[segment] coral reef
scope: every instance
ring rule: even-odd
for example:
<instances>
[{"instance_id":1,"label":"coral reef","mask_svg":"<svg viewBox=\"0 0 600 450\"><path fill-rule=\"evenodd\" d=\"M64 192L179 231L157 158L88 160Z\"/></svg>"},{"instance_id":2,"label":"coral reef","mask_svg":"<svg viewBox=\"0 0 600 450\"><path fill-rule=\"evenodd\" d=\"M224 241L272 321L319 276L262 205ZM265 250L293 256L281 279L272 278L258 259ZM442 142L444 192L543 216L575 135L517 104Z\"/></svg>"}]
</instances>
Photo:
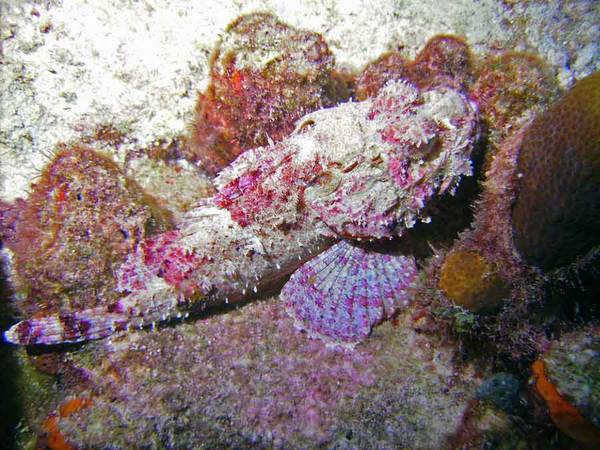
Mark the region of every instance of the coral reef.
<instances>
[{"instance_id":1,"label":"coral reef","mask_svg":"<svg viewBox=\"0 0 600 450\"><path fill-rule=\"evenodd\" d=\"M541 349L545 342L544 329L548 324L540 313L533 315L531 309L543 299L544 280L537 271L524 264L517 252L513 238L513 203L519 194L519 179L518 160L528 125L553 97L556 89L540 61L529 55L508 53L483 60L470 94L480 108L489 130L489 151L484 165L485 173L482 192L475 205L475 217L468 230L463 231L449 249L430 262L430 270L437 279L437 285L444 295L441 304L446 305L445 298L479 315L493 313L486 318L478 317L475 332L469 334L479 340L487 341L498 352L521 364ZM438 315L450 319L460 326L464 321L454 321L455 314L449 312ZM527 323L521 320L523 314L531 318ZM513 83L521 79L524 84ZM528 179L535 183L535 176Z\"/></svg>"},{"instance_id":2,"label":"coral reef","mask_svg":"<svg viewBox=\"0 0 600 450\"><path fill-rule=\"evenodd\" d=\"M524 428L518 419L514 420L516 416L506 412L485 401L474 401L469 406L463 417L460 429L451 437L446 448L458 449L491 448L507 449L530 448L534 440L529 431ZM549 448L545 443L541 443L541 448Z\"/></svg>"},{"instance_id":3,"label":"coral reef","mask_svg":"<svg viewBox=\"0 0 600 450\"><path fill-rule=\"evenodd\" d=\"M58 150L47 167L42 171L27 200L19 200L13 205L3 205L3 244L12 251L13 272L12 281L19 301L15 303L23 315L33 316L93 307L113 303L117 299L114 271L147 235L164 230L170 226L170 218L133 182L127 179L112 160L84 147L75 147Z\"/></svg>"},{"instance_id":4,"label":"coral reef","mask_svg":"<svg viewBox=\"0 0 600 450\"><path fill-rule=\"evenodd\" d=\"M355 82L355 92L356 98L360 101L376 96L380 89L389 81L401 79L406 79L409 75L412 62L397 51L385 53L376 60L368 64L358 76Z\"/></svg>"},{"instance_id":5,"label":"coral reef","mask_svg":"<svg viewBox=\"0 0 600 450\"><path fill-rule=\"evenodd\" d=\"M462 232L448 250L441 251L430 260L426 272L431 274L426 286L433 284L435 288L440 288L440 297L433 302L440 306L439 318L445 317L462 326L465 321L456 321L453 313L454 301L460 302L473 301L464 304L478 314L476 337L479 342L474 348L486 341L493 347L496 354L506 356L516 361L530 357L539 351L544 341L542 328L533 327L530 322L521 320L524 315L530 316L529 307L542 297L542 281L536 272L523 265L514 248L512 236L511 206L515 196L517 176L516 169L518 152L524 131L520 131L504 139L486 171L482 194L475 204L475 215L470 227ZM488 313L485 318L481 316L481 312ZM470 322L474 322L476 318L472 316Z\"/></svg>"},{"instance_id":6,"label":"coral reef","mask_svg":"<svg viewBox=\"0 0 600 450\"><path fill-rule=\"evenodd\" d=\"M600 71L580 81L548 111L538 116L528 128L522 142L518 162L518 171L520 175L519 190L512 213L514 228L515 244L523 258L529 263L548 271L574 262L577 257L584 255L600 243L598 231L600 227L600 133Z\"/></svg>"},{"instance_id":7,"label":"coral reef","mask_svg":"<svg viewBox=\"0 0 600 450\"><path fill-rule=\"evenodd\" d=\"M333 105L349 96L342 81L333 75L333 57L322 37L316 33L298 30L283 23L271 14L254 13L240 17L228 26L211 57L210 66L210 84L207 90L199 95L189 145L183 152L183 156L191 161L200 163L208 172L215 174L245 150L281 140L293 131L295 122L309 112Z\"/></svg>"},{"instance_id":8,"label":"coral reef","mask_svg":"<svg viewBox=\"0 0 600 450\"><path fill-rule=\"evenodd\" d=\"M437 34L411 61L396 50L383 56L356 77L356 95L362 102L337 105L354 89L334 69L333 57L321 35L289 27L270 14L255 13L239 17L226 29L210 59L208 88L199 97L189 139L171 136L139 144L123 127L81 125L82 143L90 143L89 132L117 153L127 177L108 159L80 145L62 148L43 172L29 199L0 204L1 238L10 249L21 314L29 317L4 334L8 341L23 344L60 344L108 337L85 345L28 348L27 368L55 376L60 392L44 386L29 423L41 437L36 446L65 450L74 448L311 447L344 448L520 448L534 426L541 447L560 436L546 415L526 412L523 394L532 358L535 385L558 428L581 442L597 442L597 325L569 334L575 324L551 309L541 286L550 276L524 263L539 265L513 241L517 212L512 201L537 202L538 168L549 162L540 179L572 177L579 197L569 214L581 214L581 198L594 215L597 179L572 176L582 165L596 170L596 156L589 145L575 164L536 150L524 156L531 143L555 138L548 117L563 121L558 105L528 125L556 96L555 79L544 63L530 54L509 52L476 58L463 38ZM574 250L560 270L592 266L600 251L592 232L586 231L583 248ZM482 196L461 220L452 220L467 210L477 193L475 176L467 193L447 201L463 176L477 174L482 163L485 171ZM279 297L234 307L228 304L275 293L294 270ZM577 138L598 137L585 128L597 115L593 105ZM581 85L595 92L598 83L581 81L575 103L582 103ZM478 113L486 123L488 133L481 140ZM163 208L172 210L176 228L168 231L170 218ZM199 166L217 176L211 186ZM572 124L573 101L564 100ZM192 324L175 320L192 313ZM156 202L143 193L139 185L157 197ZM474 217L471 227L450 241ZM556 183L543 187L555 195ZM519 214L532 220L526 206ZM548 348L548 339L563 335ZM569 133L560 128L559 141ZM541 439L541 429L553 431Z\"/></svg>"},{"instance_id":9,"label":"coral reef","mask_svg":"<svg viewBox=\"0 0 600 450\"><path fill-rule=\"evenodd\" d=\"M461 176L471 174L470 155L476 135L476 114L463 95L446 87L422 92L405 82L390 83L373 99L318 111L305 116L294 134L280 144L248 150L216 179L217 194L189 212L177 229L153 236L141 242L117 270L118 290L125 295L109 305L21 321L4 334L10 342L25 344L51 344L101 338L130 326L141 326L181 315L183 309L237 301L259 291L293 271L305 260L322 251L340 237L361 238L391 238L401 235L418 221L430 221L422 212L428 199L454 189ZM342 265L346 262L341 257L335 262ZM351 290L340 295L355 295Z\"/></svg>"}]
</instances>

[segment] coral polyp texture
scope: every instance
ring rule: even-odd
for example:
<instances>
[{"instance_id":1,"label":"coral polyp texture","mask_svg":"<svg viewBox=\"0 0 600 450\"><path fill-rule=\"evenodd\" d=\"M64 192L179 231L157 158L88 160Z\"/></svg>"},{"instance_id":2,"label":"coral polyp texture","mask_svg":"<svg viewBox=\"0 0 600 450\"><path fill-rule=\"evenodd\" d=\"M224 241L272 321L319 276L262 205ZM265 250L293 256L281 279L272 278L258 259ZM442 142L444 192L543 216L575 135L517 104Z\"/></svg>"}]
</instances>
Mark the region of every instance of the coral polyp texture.
<instances>
[{"instance_id":1,"label":"coral polyp texture","mask_svg":"<svg viewBox=\"0 0 600 450\"><path fill-rule=\"evenodd\" d=\"M449 88L440 88L422 92L411 84L402 81L388 83L374 99L317 111L305 116L292 136L280 143L247 151L226 168L215 181L217 194L190 211L176 229L144 239L115 272L123 298L108 306L23 321L4 334L9 341L24 344L48 344L99 338L124 328L162 320L179 313L185 308L237 301L270 285L296 269L304 261L321 252L341 238L379 239L400 236L419 220L430 221L423 208L432 197L454 189L462 176L471 174L470 154L477 131L476 111L463 95ZM331 333L320 330L319 334L337 337L338 323L347 316L347 310L338 308ZM348 295L351 305L361 301L360 296L341 290L339 295ZM307 298L307 309L315 306L315 298ZM336 264L345 265L343 255L337 255ZM348 307L348 301L333 299L334 304L339 301ZM348 288L352 288L352 277L348 275ZM366 260L373 264L374 252ZM367 272L363 276L371 277L375 272ZM366 254L358 253L360 262Z\"/></svg>"},{"instance_id":2,"label":"coral polyp texture","mask_svg":"<svg viewBox=\"0 0 600 450\"><path fill-rule=\"evenodd\" d=\"M163 211L133 182L127 179L113 161L87 148L78 146L57 151L49 165L42 171L27 200L19 200L13 205L4 205L3 224L3 244L13 252L13 285L19 299L16 304L23 315L32 316L87 308L102 304L109 305L118 299L116 280L113 275L114 271L148 234L164 231L171 225L169 215Z\"/></svg>"},{"instance_id":3,"label":"coral polyp texture","mask_svg":"<svg viewBox=\"0 0 600 450\"><path fill-rule=\"evenodd\" d=\"M440 272L439 287L454 303L475 312L487 312L492 311L498 307L500 302L510 296L510 291L506 283L496 272L492 265L482 256L476 252L460 251L455 251L447 254Z\"/></svg>"},{"instance_id":4,"label":"coral polyp texture","mask_svg":"<svg viewBox=\"0 0 600 450\"><path fill-rule=\"evenodd\" d=\"M595 73L579 82L547 112L538 116L526 130L520 149L518 164L520 187L512 213L516 246L526 261L545 270L551 270L574 262L578 256L583 255L599 244L600 210L600 73Z\"/></svg>"},{"instance_id":5,"label":"coral polyp texture","mask_svg":"<svg viewBox=\"0 0 600 450\"><path fill-rule=\"evenodd\" d=\"M334 105L348 96L342 83L333 76L334 58L320 34L296 29L281 22L272 14L254 13L239 18L229 25L213 53L210 62L210 83L207 90L199 95L189 145L183 153L188 160L197 162L209 172L213 174L222 169L244 150L265 145L271 140L276 142L281 140L293 131L295 122L308 112Z\"/></svg>"}]
</instances>

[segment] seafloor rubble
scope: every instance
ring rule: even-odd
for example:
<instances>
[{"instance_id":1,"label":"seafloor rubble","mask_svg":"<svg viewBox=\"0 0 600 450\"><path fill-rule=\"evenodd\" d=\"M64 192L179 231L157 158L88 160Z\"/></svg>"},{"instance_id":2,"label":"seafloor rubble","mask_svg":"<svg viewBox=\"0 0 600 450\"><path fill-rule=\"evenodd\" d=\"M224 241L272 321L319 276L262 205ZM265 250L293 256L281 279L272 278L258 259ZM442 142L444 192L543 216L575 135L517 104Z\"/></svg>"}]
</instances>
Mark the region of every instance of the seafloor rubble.
<instances>
[{"instance_id":1,"label":"seafloor rubble","mask_svg":"<svg viewBox=\"0 0 600 450\"><path fill-rule=\"evenodd\" d=\"M255 301L236 308L228 305L195 314L189 322L167 321L81 345L54 349L28 348L30 364L57 377L61 388L47 404L28 414L39 447L55 449L83 448L310 447L345 448L451 448L501 445L517 447L531 440L542 446L564 445L573 449L598 442L597 341L596 273L598 234L583 226L580 235L567 237L580 245L575 248L552 236L565 236L564 219L530 220L530 207L541 194L545 202L589 206L572 210L578 221L592 222L598 218L598 170L579 180L579 167L597 165L598 75L592 75L562 97L544 62L531 54L513 53L476 57L463 39L446 35L433 38L412 61L392 52L374 62L363 72L332 80L329 61L305 79L285 76L295 60L288 52L277 58L272 80L268 72L215 71L212 88L200 97L193 137L157 155L161 163L185 156L195 163L205 157L209 171L221 166L241 152L272 137L260 134L266 116L251 114L253 107L264 111L271 99L321 90L315 105L301 106L302 112L332 103L330 87L371 99L390 81L402 79L423 89L450 88L470 99L478 110L480 124L473 157L474 177L464 180L454 192L428 202L426 218L397 241L382 245L387 251L415 255L419 268L409 307L374 329L368 338L351 349L328 345L295 327L280 299L258 291ZM34 320L59 310L66 319L73 310L112 304L115 299L103 291L115 286L113 267L143 239L168 227L171 216L100 156L91 170L115 173L112 183L102 177L102 195L95 196L93 185L85 176L44 177L34 188L35 196L0 207L3 243L17 255L11 260L19 313ZM273 50L267 27L291 30L271 17L245 36L254 48ZM64 270L57 274L46 268L46 259L27 247L28 237L35 237L44 249L62 248L51 255ZM557 245L541 256L529 237L547 236ZM560 164L562 152L571 148L575 138L579 160L566 169ZM299 112L285 105L281 126L286 130ZM578 188L562 191L554 181L559 173ZM305 38L320 42L316 60L327 55L326 44L312 32ZM77 149L56 154L52 167L65 171L60 159L76 153ZM537 173L534 186L519 181L523 172ZM227 58L247 57L245 46L235 47ZM188 255L172 253L171 265L185 264ZM81 148L75 168L94 157ZM263 106L245 97L263 89ZM332 222L331 229L355 230L356 225ZM218 121L219 103L234 106ZM568 355L578 349L587 356L572 362ZM539 126L550 121L554 131L546 136ZM424 158L436 158L435 138ZM386 136L401 143L404 129ZM546 156L536 156L542 146L553 150ZM188 151L202 140L202 153ZM105 211L111 217L103 222L96 214ZM257 15L235 23L253 23ZM356 231L343 238L365 237ZM212 120L202 122L208 107ZM217 83L226 87L215 96ZM515 223L519 240L512 241ZM242 140L240 130L252 130ZM550 186L537 194L535 186ZM79 215L76 202L84 203ZM95 270L85 270L86 260Z\"/></svg>"}]
</instances>

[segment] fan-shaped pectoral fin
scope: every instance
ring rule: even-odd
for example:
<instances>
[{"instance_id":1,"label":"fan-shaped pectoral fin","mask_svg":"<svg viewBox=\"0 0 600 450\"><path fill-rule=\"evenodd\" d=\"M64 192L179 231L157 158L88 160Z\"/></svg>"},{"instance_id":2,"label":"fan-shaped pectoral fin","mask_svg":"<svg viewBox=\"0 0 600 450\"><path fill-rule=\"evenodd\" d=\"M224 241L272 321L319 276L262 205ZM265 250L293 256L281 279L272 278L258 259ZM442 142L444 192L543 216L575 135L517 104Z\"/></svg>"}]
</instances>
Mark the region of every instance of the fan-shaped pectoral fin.
<instances>
[{"instance_id":1,"label":"fan-shaped pectoral fin","mask_svg":"<svg viewBox=\"0 0 600 450\"><path fill-rule=\"evenodd\" d=\"M410 301L408 289L417 276L417 268L414 258L386 254L364 249L345 241L341 241L302 266L293 274L282 290L281 297L297 328L307 331L309 335L332 343L352 346L368 337L374 327Z\"/></svg>"}]
</instances>

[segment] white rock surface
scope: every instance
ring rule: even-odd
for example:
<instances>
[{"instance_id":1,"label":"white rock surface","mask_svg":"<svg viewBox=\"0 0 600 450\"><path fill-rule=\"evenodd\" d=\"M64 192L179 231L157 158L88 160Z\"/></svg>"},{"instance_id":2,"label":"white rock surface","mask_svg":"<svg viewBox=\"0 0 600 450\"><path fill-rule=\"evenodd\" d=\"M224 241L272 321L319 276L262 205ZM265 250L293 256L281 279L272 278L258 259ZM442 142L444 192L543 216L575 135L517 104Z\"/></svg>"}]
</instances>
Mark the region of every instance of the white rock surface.
<instances>
[{"instance_id":1,"label":"white rock surface","mask_svg":"<svg viewBox=\"0 0 600 450\"><path fill-rule=\"evenodd\" d=\"M0 198L7 200L26 195L28 187L58 143L76 142L83 136L91 136L99 127L109 125L125 134L128 138L115 152L115 158L121 162L129 149L151 146L157 140L167 141L183 133L193 114L196 92L206 87L208 58L215 43L227 24L241 14L256 11L271 11L290 25L323 33L341 69L359 69L385 51L400 47L411 57L436 33L464 34L476 53L502 49L532 50L540 53L553 67L563 87L600 68L600 2L592 0L511 1L489 0L304 0L293 2L286 0L206 0L191 2L184 0L147 0L134 2L123 0L63 0L39 1L0 0L0 155Z\"/></svg>"}]
</instances>

